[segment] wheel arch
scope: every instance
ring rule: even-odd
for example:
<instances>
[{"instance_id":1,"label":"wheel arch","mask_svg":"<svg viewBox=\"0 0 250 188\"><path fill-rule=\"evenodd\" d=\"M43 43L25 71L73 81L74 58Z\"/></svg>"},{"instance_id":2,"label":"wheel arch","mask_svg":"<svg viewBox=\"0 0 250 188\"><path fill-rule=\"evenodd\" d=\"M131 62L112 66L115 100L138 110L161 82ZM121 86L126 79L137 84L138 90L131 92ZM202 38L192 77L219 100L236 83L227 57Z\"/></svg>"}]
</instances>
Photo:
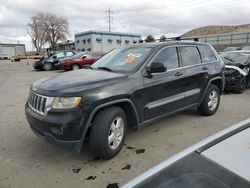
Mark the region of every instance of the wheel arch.
<instances>
[{"instance_id":1,"label":"wheel arch","mask_svg":"<svg viewBox=\"0 0 250 188\"><path fill-rule=\"evenodd\" d=\"M204 91L199 104L201 104L204 99L205 96L208 89L211 84L217 85L216 86L219 88L220 92L221 95L224 89L224 85L223 78L221 77L215 77L211 79L210 79L207 85L205 90Z\"/></svg>"},{"instance_id":2,"label":"wheel arch","mask_svg":"<svg viewBox=\"0 0 250 188\"><path fill-rule=\"evenodd\" d=\"M82 148L82 146L86 137L90 132L91 130L91 126L94 119L97 114L97 113L106 108L113 106L117 106L123 109L127 117L128 125L130 127L136 128L138 126L139 122L139 118L138 113L134 104L130 99L119 99L114 101L113 101L102 104L94 108L91 113L87 121L85 128L81 137L79 147L78 145L77 151L80 152Z\"/></svg>"}]
</instances>

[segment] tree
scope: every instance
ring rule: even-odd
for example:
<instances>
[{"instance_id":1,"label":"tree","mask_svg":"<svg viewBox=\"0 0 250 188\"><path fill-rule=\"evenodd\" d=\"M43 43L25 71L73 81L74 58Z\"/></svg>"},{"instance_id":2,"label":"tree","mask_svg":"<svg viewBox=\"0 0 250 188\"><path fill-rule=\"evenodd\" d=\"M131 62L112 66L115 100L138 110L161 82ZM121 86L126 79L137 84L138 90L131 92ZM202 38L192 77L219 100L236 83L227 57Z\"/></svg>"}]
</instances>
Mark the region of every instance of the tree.
<instances>
[{"instance_id":1,"label":"tree","mask_svg":"<svg viewBox=\"0 0 250 188\"><path fill-rule=\"evenodd\" d=\"M47 42L49 43L53 51L54 50L56 49L56 43L60 40L64 40L66 39L69 32L68 26L69 27L68 21L65 18L56 16L56 15L49 13L43 14L45 13L39 13L38 15L31 17L31 23L28 23L27 31L30 36L35 47L38 52L40 52L43 45Z\"/></svg>"},{"instance_id":2,"label":"tree","mask_svg":"<svg viewBox=\"0 0 250 188\"><path fill-rule=\"evenodd\" d=\"M155 42L155 40L153 36L152 35L148 35L145 40L145 42Z\"/></svg>"},{"instance_id":3,"label":"tree","mask_svg":"<svg viewBox=\"0 0 250 188\"><path fill-rule=\"evenodd\" d=\"M64 40L66 39L69 32L69 25L67 19L66 19L62 17L57 17L56 15L49 13L47 13L45 18L44 27L46 31L47 35L46 36L46 40L50 45L53 51L54 50L56 49L56 43L60 40Z\"/></svg>"},{"instance_id":4,"label":"tree","mask_svg":"<svg viewBox=\"0 0 250 188\"><path fill-rule=\"evenodd\" d=\"M43 45L45 44L46 40L46 31L44 29L43 24L45 20L44 21L45 17L44 14L40 13L36 16L31 17L31 23L28 23L27 27L27 31L31 38L35 48L36 48L36 51L39 52L41 51Z\"/></svg>"},{"instance_id":5,"label":"tree","mask_svg":"<svg viewBox=\"0 0 250 188\"><path fill-rule=\"evenodd\" d=\"M159 41L161 42L165 42L167 39L165 35L163 35L161 36Z\"/></svg>"}]
</instances>

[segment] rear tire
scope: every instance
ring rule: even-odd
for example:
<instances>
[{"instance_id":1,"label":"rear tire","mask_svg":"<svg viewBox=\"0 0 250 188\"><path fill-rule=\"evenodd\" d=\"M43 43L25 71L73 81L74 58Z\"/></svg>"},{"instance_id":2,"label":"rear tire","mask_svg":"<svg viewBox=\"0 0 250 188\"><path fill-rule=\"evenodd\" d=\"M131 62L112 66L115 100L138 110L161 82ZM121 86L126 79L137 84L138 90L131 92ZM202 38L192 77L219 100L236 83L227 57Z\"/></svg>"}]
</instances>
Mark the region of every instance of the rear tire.
<instances>
[{"instance_id":1,"label":"rear tire","mask_svg":"<svg viewBox=\"0 0 250 188\"><path fill-rule=\"evenodd\" d=\"M112 158L118 154L122 147L126 136L127 126L127 119L125 114L123 110L119 107L110 107L100 111L96 116L93 122L90 135L90 147L92 151L93 151L95 155L103 159L107 160Z\"/></svg>"},{"instance_id":2,"label":"rear tire","mask_svg":"<svg viewBox=\"0 0 250 188\"><path fill-rule=\"evenodd\" d=\"M50 63L45 63L43 66L44 70L47 71L51 70L52 68L52 64Z\"/></svg>"},{"instance_id":3,"label":"rear tire","mask_svg":"<svg viewBox=\"0 0 250 188\"><path fill-rule=\"evenodd\" d=\"M79 70L80 68L81 67L77 64L73 64L72 66L72 70Z\"/></svg>"},{"instance_id":4,"label":"rear tire","mask_svg":"<svg viewBox=\"0 0 250 188\"><path fill-rule=\"evenodd\" d=\"M202 115L209 116L215 114L218 109L220 102L220 91L217 85L211 84L208 89L202 102L198 108L198 110Z\"/></svg>"}]
</instances>

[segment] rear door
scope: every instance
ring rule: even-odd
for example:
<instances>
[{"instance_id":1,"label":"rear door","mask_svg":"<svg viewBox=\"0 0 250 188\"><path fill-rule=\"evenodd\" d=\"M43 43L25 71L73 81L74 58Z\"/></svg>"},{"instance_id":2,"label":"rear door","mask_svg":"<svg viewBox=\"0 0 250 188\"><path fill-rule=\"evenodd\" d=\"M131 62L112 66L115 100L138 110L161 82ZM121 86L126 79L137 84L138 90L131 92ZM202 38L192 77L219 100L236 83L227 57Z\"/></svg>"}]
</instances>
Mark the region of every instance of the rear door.
<instances>
[{"instance_id":1,"label":"rear door","mask_svg":"<svg viewBox=\"0 0 250 188\"><path fill-rule=\"evenodd\" d=\"M202 68L204 76L204 80L203 81L206 87L212 75L213 77L214 75L214 70L215 70L217 66L219 61L218 60L214 53L211 49L210 47L206 46L199 46L198 49L201 55L202 63ZM202 91L202 93L205 92L205 88L206 90L205 86Z\"/></svg>"},{"instance_id":2,"label":"rear door","mask_svg":"<svg viewBox=\"0 0 250 188\"><path fill-rule=\"evenodd\" d=\"M166 47L160 50L152 62L159 62L164 64L168 71L161 73L153 73L151 78L144 77L144 88L143 92L144 106L144 120L150 120L163 115L168 114L182 108L183 107L185 87L185 78L184 71L182 67L180 67L179 59L177 47Z\"/></svg>"},{"instance_id":3,"label":"rear door","mask_svg":"<svg viewBox=\"0 0 250 188\"><path fill-rule=\"evenodd\" d=\"M57 52L53 57L53 64L57 64L59 61L61 59L65 57L65 52L61 51L63 52Z\"/></svg>"},{"instance_id":4,"label":"rear door","mask_svg":"<svg viewBox=\"0 0 250 188\"><path fill-rule=\"evenodd\" d=\"M206 79L207 72L207 68L203 66L201 59L201 57L197 47L195 46L181 46L180 49L180 53L183 66L186 77L185 80L186 85L185 88L185 101L184 105L187 106L197 103L200 101L201 93L202 89L206 87L207 77Z\"/></svg>"}]
</instances>

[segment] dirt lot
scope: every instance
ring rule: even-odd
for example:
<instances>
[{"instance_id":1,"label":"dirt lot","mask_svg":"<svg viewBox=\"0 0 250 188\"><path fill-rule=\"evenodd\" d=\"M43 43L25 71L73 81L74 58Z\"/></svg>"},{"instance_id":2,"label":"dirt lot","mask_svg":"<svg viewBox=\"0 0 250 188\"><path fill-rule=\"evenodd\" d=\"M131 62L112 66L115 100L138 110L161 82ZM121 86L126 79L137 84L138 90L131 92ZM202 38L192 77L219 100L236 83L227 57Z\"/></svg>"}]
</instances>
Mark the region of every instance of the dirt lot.
<instances>
[{"instance_id":1,"label":"dirt lot","mask_svg":"<svg viewBox=\"0 0 250 188\"><path fill-rule=\"evenodd\" d=\"M18 63L13 63L0 61L0 143L0 188L16 187L105 187L110 183L117 183L121 185L163 160L187 147L233 124L250 117L250 89L245 93L240 95L232 94L223 95L218 113L211 117L204 117L199 115L196 111L192 110L184 112L150 125L139 131L129 133L124 146L119 155L113 159L108 161L102 161L94 158L86 147L81 154L77 154L72 151L64 150L45 142L36 136L31 130L25 118L24 107L31 84L38 79L50 75L63 73L60 71L52 71L48 72L38 71L33 71L31 64L28 66L26 62Z\"/></svg>"}]
</instances>

